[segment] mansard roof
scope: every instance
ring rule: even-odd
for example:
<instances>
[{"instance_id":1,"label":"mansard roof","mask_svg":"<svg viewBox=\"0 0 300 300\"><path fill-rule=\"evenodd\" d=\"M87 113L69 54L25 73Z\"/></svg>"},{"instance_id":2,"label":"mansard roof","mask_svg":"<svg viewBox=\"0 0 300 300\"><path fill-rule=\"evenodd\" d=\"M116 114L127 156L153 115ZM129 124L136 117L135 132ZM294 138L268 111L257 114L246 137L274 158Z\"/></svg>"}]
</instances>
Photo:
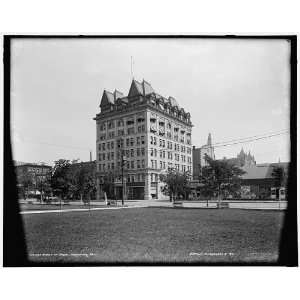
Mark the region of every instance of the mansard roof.
<instances>
[{"instance_id":1,"label":"mansard roof","mask_svg":"<svg viewBox=\"0 0 300 300\"><path fill-rule=\"evenodd\" d=\"M115 101L114 94L108 91L104 90L101 100L100 107L103 106L110 104L114 104L114 99Z\"/></svg>"},{"instance_id":2,"label":"mansard roof","mask_svg":"<svg viewBox=\"0 0 300 300\"><path fill-rule=\"evenodd\" d=\"M144 80L143 79L142 83L141 83L136 80L132 80L132 81L128 96L129 97L140 95L147 95L153 93L155 93L154 89L152 88L151 84Z\"/></svg>"},{"instance_id":3,"label":"mansard roof","mask_svg":"<svg viewBox=\"0 0 300 300\"><path fill-rule=\"evenodd\" d=\"M116 99L120 98L124 97L124 94L121 92L115 89L114 94L114 100L118 100Z\"/></svg>"},{"instance_id":4,"label":"mansard roof","mask_svg":"<svg viewBox=\"0 0 300 300\"><path fill-rule=\"evenodd\" d=\"M142 84L143 90L143 94L146 95L153 93L155 93L155 92L150 83L149 83L144 80L143 80Z\"/></svg>"},{"instance_id":5,"label":"mansard roof","mask_svg":"<svg viewBox=\"0 0 300 300\"><path fill-rule=\"evenodd\" d=\"M175 117L179 118L180 120L189 124L191 123L190 117L190 113L186 112L183 108L179 106L177 100L173 97L166 98L155 92L150 83L143 79L142 83L134 79L133 78L129 91L128 96L126 96L121 92L115 89L113 93L109 91L104 90L101 100L100 107L102 112L106 113L116 110L112 107L115 106L117 111L119 106L124 106L124 107L132 101L136 100L135 96L139 96L144 97L146 101L138 102L143 104L146 103L153 105L157 108L161 109L167 113L174 114L175 112ZM166 106L169 108L166 110ZM131 107L131 105L128 106Z\"/></svg>"},{"instance_id":6,"label":"mansard roof","mask_svg":"<svg viewBox=\"0 0 300 300\"><path fill-rule=\"evenodd\" d=\"M142 84L135 80L132 80L131 86L128 94L128 97L131 97L139 95L143 95L143 88Z\"/></svg>"},{"instance_id":7,"label":"mansard roof","mask_svg":"<svg viewBox=\"0 0 300 300\"><path fill-rule=\"evenodd\" d=\"M179 108L178 102L177 102L175 98L170 96L168 99L171 105L173 106L177 106Z\"/></svg>"}]
</instances>

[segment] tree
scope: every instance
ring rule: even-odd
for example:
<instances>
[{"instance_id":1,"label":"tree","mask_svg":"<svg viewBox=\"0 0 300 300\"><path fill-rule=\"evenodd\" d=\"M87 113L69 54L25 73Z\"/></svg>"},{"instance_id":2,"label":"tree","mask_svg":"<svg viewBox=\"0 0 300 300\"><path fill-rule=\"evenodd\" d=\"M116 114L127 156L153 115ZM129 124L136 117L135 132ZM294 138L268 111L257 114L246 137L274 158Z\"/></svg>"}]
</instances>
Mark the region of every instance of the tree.
<instances>
[{"instance_id":1,"label":"tree","mask_svg":"<svg viewBox=\"0 0 300 300\"><path fill-rule=\"evenodd\" d=\"M274 167L271 175L274 179L274 184L276 188L279 188L283 186L284 185L285 177L285 172L283 168L284 167Z\"/></svg>"},{"instance_id":2,"label":"tree","mask_svg":"<svg viewBox=\"0 0 300 300\"><path fill-rule=\"evenodd\" d=\"M108 172L102 177L102 188L103 190L106 194L108 198L115 198L115 189L114 182L117 177L120 176L119 172L117 171L114 172L112 171Z\"/></svg>"},{"instance_id":3,"label":"tree","mask_svg":"<svg viewBox=\"0 0 300 300\"><path fill-rule=\"evenodd\" d=\"M79 172L79 178L78 176L79 182L79 188L81 192L84 197L84 199L90 201L92 193L93 194L95 194L96 190L96 177L95 170L91 169L86 166L83 167L82 166Z\"/></svg>"},{"instance_id":4,"label":"tree","mask_svg":"<svg viewBox=\"0 0 300 300\"><path fill-rule=\"evenodd\" d=\"M232 163L226 159L218 160L214 160L206 155L205 159L209 165L202 168L199 178L200 182L203 184L203 191L205 195L212 196L217 195L220 202L221 197L225 197L233 193L237 192L240 188L240 181L241 177L245 172L237 166Z\"/></svg>"},{"instance_id":5,"label":"tree","mask_svg":"<svg viewBox=\"0 0 300 300\"><path fill-rule=\"evenodd\" d=\"M95 172L95 168L93 164L87 163L79 163L73 160L67 173L67 179L69 186L68 193L68 197L71 198L81 199L81 201L88 202L94 192L95 194L96 187L95 176L96 176Z\"/></svg>"},{"instance_id":6,"label":"tree","mask_svg":"<svg viewBox=\"0 0 300 300\"><path fill-rule=\"evenodd\" d=\"M17 178L20 194L24 197L25 201L28 195L29 190L33 187L33 177L31 173L26 173L22 171L17 174Z\"/></svg>"},{"instance_id":7,"label":"tree","mask_svg":"<svg viewBox=\"0 0 300 300\"><path fill-rule=\"evenodd\" d=\"M55 161L55 164L53 168L51 179L51 186L53 190L54 193L62 198L66 198L68 196L70 189L70 181L69 174L70 164L69 160L61 159L57 160L59 161Z\"/></svg>"},{"instance_id":8,"label":"tree","mask_svg":"<svg viewBox=\"0 0 300 300\"><path fill-rule=\"evenodd\" d=\"M181 173L175 169L169 169L166 174L161 174L160 176L160 180L166 184L163 190L163 192L170 196L170 201L175 200L180 196L186 197L190 189L188 184L189 182L190 174L187 172Z\"/></svg>"}]
</instances>

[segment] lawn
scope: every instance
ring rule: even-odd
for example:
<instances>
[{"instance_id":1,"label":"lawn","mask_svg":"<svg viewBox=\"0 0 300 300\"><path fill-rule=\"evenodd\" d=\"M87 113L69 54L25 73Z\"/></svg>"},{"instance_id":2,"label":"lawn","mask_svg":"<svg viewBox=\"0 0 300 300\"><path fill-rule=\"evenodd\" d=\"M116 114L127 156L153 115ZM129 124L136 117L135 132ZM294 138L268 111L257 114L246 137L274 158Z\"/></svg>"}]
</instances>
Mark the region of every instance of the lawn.
<instances>
[{"instance_id":1,"label":"lawn","mask_svg":"<svg viewBox=\"0 0 300 300\"><path fill-rule=\"evenodd\" d=\"M28 252L30 261L37 262L66 262L113 263L257 263L275 263L278 258L280 235L284 217L284 211L270 211L226 209L128 208L119 210L107 210L23 215Z\"/></svg>"}]
</instances>

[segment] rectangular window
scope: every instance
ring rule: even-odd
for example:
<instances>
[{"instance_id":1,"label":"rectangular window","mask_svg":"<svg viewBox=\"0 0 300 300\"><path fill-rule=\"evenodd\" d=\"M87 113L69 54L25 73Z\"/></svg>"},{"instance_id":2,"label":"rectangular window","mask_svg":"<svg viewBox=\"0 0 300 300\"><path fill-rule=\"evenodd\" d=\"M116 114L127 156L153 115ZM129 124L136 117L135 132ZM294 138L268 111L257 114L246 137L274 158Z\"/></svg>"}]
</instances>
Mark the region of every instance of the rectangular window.
<instances>
[{"instance_id":1,"label":"rectangular window","mask_svg":"<svg viewBox=\"0 0 300 300\"><path fill-rule=\"evenodd\" d=\"M132 127L130 128L128 128L127 130L128 136L130 134L134 134L134 128Z\"/></svg>"},{"instance_id":2,"label":"rectangular window","mask_svg":"<svg viewBox=\"0 0 300 300\"><path fill-rule=\"evenodd\" d=\"M137 156L140 156L140 150L141 149L137 148Z\"/></svg>"},{"instance_id":3,"label":"rectangular window","mask_svg":"<svg viewBox=\"0 0 300 300\"><path fill-rule=\"evenodd\" d=\"M140 145L140 137L137 137L136 141L137 145Z\"/></svg>"},{"instance_id":4,"label":"rectangular window","mask_svg":"<svg viewBox=\"0 0 300 300\"><path fill-rule=\"evenodd\" d=\"M145 154L145 148L141 148L141 155L144 156Z\"/></svg>"},{"instance_id":5,"label":"rectangular window","mask_svg":"<svg viewBox=\"0 0 300 300\"><path fill-rule=\"evenodd\" d=\"M145 160L140 161L142 162L142 168L146 167L145 166Z\"/></svg>"},{"instance_id":6,"label":"rectangular window","mask_svg":"<svg viewBox=\"0 0 300 300\"><path fill-rule=\"evenodd\" d=\"M142 145L145 144L145 137L143 136L141 136L141 143Z\"/></svg>"},{"instance_id":7,"label":"rectangular window","mask_svg":"<svg viewBox=\"0 0 300 300\"><path fill-rule=\"evenodd\" d=\"M131 161L131 169L134 169L134 161Z\"/></svg>"}]
</instances>

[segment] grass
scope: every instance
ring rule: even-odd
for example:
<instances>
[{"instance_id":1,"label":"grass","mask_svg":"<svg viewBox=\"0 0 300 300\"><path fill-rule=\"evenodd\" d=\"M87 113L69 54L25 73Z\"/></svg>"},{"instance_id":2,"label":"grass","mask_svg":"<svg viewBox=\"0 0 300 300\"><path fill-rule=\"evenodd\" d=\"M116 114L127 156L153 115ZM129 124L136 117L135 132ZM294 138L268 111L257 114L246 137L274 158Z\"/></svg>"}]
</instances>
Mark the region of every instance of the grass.
<instances>
[{"instance_id":1,"label":"grass","mask_svg":"<svg viewBox=\"0 0 300 300\"><path fill-rule=\"evenodd\" d=\"M131 208L131 209L60 213L38 214L23 215L29 259L34 262L61 262L118 263L275 263L278 257L280 236L284 215L283 211L252 211L233 209L188 209L156 208Z\"/></svg>"}]
</instances>

